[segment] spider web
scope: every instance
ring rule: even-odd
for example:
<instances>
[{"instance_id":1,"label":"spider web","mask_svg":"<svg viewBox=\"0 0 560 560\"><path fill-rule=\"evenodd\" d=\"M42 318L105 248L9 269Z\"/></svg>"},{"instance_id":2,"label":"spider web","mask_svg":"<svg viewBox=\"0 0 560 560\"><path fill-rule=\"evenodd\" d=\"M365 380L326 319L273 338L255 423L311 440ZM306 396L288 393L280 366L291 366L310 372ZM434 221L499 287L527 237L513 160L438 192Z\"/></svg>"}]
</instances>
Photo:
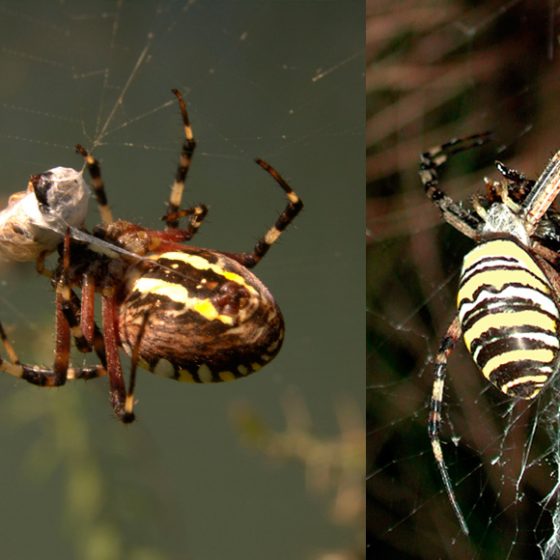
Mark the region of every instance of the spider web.
<instances>
[{"instance_id":1,"label":"spider web","mask_svg":"<svg viewBox=\"0 0 560 560\"><path fill-rule=\"evenodd\" d=\"M124 430L111 416L105 380L48 391L3 378L0 480L5 480L2 557L35 557L48 551L54 557L137 558L320 558L334 550L356 559L361 523L334 524L327 514L328 504L307 494L300 467L293 465L284 470L266 464L262 456L239 447L229 416L231 404L246 399L276 427L284 422L280 398L289 387L301 393L321 435L339 434L333 411L340 395L360 399L362 293L361 254L363 227L361 222L362 146L363 15L360 2L246 0L242 1L54 1L41 2L0 2L0 65L3 79L0 94L1 198L26 188L28 177L56 166L81 167L73 146L80 142L100 160L113 215L159 229L177 164L183 131L172 87L183 91L198 144L185 193L184 206L204 202L211 211L195 243L227 251L249 251L285 206L285 197L253 160L256 156L271 162L302 197L306 209L256 271L280 302L288 328L283 360L249 383L202 387L179 386L145 374L138 383L138 424ZM32 265L0 265L2 319L22 359L31 364L52 362L53 295L48 281L37 276ZM93 203L87 225L99 222ZM326 303L335 328L323 319Z\"/></svg>"},{"instance_id":2,"label":"spider web","mask_svg":"<svg viewBox=\"0 0 560 560\"><path fill-rule=\"evenodd\" d=\"M558 6L553 2L500 1L476 4L459 2L409 3L396 7L387 3L372 3L368 15L367 70L368 120L366 125L368 190L367 195L368 274L367 303L368 331L368 525L370 548L405 558L557 558L560 550L560 516L558 511L559 415L557 381L532 403L513 403L487 385L460 342L450 359L444 399L443 451L455 491L471 532L468 537L462 535L436 470L426 431L434 358L439 341L453 317L460 261L473 244L440 220L439 214L425 198L417 174L419 153L448 139L491 130L496 135L494 144L453 158L442 175L442 187L456 200L469 204L472 193L483 192L483 176L498 177L493 162L498 159L535 179L559 145L556 124Z\"/></svg>"}]
</instances>

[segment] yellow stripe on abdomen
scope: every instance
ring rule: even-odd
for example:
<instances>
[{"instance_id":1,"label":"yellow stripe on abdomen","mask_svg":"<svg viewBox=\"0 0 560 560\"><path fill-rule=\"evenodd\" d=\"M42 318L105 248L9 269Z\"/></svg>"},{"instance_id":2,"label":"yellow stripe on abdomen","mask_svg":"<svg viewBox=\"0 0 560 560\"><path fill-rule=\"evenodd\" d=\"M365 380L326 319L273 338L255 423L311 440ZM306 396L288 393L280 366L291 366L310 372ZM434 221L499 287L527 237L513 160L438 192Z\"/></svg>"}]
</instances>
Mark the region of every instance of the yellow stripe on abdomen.
<instances>
[{"instance_id":1,"label":"yellow stripe on abdomen","mask_svg":"<svg viewBox=\"0 0 560 560\"><path fill-rule=\"evenodd\" d=\"M463 335L467 349L471 352L472 342L491 329L501 329L507 327L519 327L530 326L543 329L555 333L557 326L557 321L551 318L546 314L538 310L526 310L528 311L507 312L487 315L475 322L469 329L464 331Z\"/></svg>"},{"instance_id":2,"label":"yellow stripe on abdomen","mask_svg":"<svg viewBox=\"0 0 560 560\"><path fill-rule=\"evenodd\" d=\"M468 279L466 283L462 284L458 292L458 304L465 300L472 300L477 290L482 286L490 287L496 290L502 290L506 285L517 284L533 288L545 294L549 294L550 290L547 284L542 280L536 277L527 270L519 269L515 270L505 269L497 269L493 270L484 270L475 274Z\"/></svg>"},{"instance_id":3,"label":"yellow stripe on abdomen","mask_svg":"<svg viewBox=\"0 0 560 560\"><path fill-rule=\"evenodd\" d=\"M546 349L520 349L503 352L488 360L482 370L483 376L490 380L490 374L501 366L510 363L518 362L524 360L530 360L542 363L544 365L549 365L555 359L555 353L550 349Z\"/></svg>"},{"instance_id":4,"label":"yellow stripe on abdomen","mask_svg":"<svg viewBox=\"0 0 560 560\"><path fill-rule=\"evenodd\" d=\"M475 264L487 257L496 258L510 258L519 263L523 263L523 266L532 273L548 282L542 270L529 253L517 243L509 239L496 239L487 241L476 246L464 257L463 264L463 270L470 268Z\"/></svg>"}]
</instances>

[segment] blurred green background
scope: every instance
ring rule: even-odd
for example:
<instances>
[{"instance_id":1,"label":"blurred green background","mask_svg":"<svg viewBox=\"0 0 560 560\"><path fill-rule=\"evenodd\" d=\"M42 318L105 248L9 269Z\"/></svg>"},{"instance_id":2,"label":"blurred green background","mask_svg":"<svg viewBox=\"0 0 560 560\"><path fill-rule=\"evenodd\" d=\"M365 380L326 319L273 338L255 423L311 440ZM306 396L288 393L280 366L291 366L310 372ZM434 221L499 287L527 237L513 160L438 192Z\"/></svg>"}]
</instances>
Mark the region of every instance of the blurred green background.
<instances>
[{"instance_id":1,"label":"blurred green background","mask_svg":"<svg viewBox=\"0 0 560 560\"><path fill-rule=\"evenodd\" d=\"M260 373L244 381L216 386L181 385L141 372L137 384L137 423L124 427L113 417L108 401L106 379L47 391L0 376L0 494L0 554L1 558L168 559L274 559L362 558L363 541L363 384L363 70L364 15L362 2L194 1L69 1L0 2L0 89L1 197L25 188L28 176L59 165L81 167L72 147L81 142L99 157L114 215L159 228L180 147L182 127L171 87L184 92L198 145L187 186L186 202L209 204L210 213L196 243L229 251L249 250L286 204L268 177L252 161L258 155L276 167L302 197L306 209L255 271L277 297L287 323L287 339L279 357ZM37 276L32 265L0 265L0 314L22 359L29 363L51 364L53 344L53 293L46 280ZM98 220L92 205L90 227Z\"/></svg>"}]
</instances>

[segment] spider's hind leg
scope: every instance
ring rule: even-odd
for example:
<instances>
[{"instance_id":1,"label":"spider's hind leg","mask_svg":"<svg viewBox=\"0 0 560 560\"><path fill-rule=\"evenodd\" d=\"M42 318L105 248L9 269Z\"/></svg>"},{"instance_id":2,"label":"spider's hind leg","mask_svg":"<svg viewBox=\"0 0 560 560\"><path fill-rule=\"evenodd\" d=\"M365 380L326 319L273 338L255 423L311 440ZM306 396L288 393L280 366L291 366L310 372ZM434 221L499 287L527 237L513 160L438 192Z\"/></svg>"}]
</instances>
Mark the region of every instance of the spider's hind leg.
<instances>
[{"instance_id":1,"label":"spider's hind leg","mask_svg":"<svg viewBox=\"0 0 560 560\"><path fill-rule=\"evenodd\" d=\"M441 414L443 402L444 385L448 358L461 334L461 328L459 319L457 315L441 341L439 350L435 360L434 375L428 422L428 432L434 457L449 499L463 532L468 535L469 531L463 514L461 510L454 491L444 458L441 443Z\"/></svg>"}]
</instances>

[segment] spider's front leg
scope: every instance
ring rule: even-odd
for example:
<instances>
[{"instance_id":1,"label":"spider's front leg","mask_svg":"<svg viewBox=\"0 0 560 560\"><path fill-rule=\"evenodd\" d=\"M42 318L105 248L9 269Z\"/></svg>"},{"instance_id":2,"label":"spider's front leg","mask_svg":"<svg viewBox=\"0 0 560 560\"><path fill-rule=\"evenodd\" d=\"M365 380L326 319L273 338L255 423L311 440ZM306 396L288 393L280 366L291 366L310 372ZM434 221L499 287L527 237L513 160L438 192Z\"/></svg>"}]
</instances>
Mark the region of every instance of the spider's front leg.
<instances>
[{"instance_id":1,"label":"spider's front leg","mask_svg":"<svg viewBox=\"0 0 560 560\"><path fill-rule=\"evenodd\" d=\"M113 218L106 194L104 183L102 177L99 163L85 148L78 144L75 147L77 152L83 157L91 178L93 190L98 206L102 222L105 226L113 222Z\"/></svg>"},{"instance_id":2,"label":"spider's front leg","mask_svg":"<svg viewBox=\"0 0 560 560\"><path fill-rule=\"evenodd\" d=\"M478 231L482 223L479 216L457 204L439 187L439 171L445 164L449 158L458 153L484 144L490 140L492 133L482 133L463 138L450 140L423 153L420 157L421 161L419 175L427 196L440 210L444 219L456 229L471 239L478 239Z\"/></svg>"}]
</instances>

